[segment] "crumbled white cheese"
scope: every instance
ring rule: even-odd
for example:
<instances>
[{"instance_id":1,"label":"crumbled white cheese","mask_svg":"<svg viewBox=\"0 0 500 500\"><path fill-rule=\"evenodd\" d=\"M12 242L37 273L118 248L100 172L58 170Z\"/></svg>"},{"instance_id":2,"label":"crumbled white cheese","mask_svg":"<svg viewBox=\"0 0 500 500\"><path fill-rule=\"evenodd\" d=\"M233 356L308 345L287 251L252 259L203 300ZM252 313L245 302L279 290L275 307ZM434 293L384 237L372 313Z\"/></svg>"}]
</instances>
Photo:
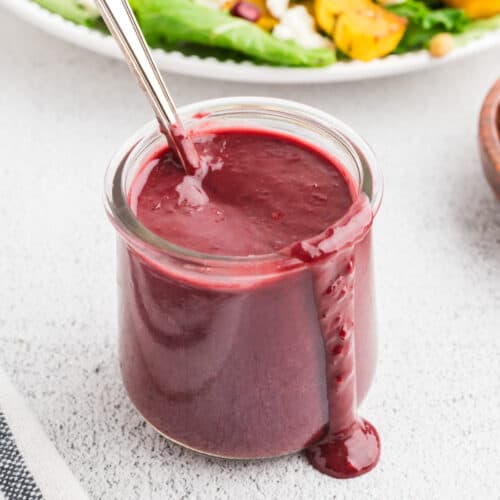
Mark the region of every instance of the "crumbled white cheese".
<instances>
[{"instance_id":1,"label":"crumbled white cheese","mask_svg":"<svg viewBox=\"0 0 500 500\"><path fill-rule=\"evenodd\" d=\"M318 33L315 28L315 23L313 18L304 6L300 5L288 9L281 18L280 23L275 26L272 33L275 37L285 40L293 40L298 44L306 48L311 48L330 47L332 42Z\"/></svg>"},{"instance_id":2,"label":"crumbled white cheese","mask_svg":"<svg viewBox=\"0 0 500 500\"><path fill-rule=\"evenodd\" d=\"M269 11L274 18L280 19L286 13L289 4L289 0L266 0L266 5Z\"/></svg>"}]
</instances>

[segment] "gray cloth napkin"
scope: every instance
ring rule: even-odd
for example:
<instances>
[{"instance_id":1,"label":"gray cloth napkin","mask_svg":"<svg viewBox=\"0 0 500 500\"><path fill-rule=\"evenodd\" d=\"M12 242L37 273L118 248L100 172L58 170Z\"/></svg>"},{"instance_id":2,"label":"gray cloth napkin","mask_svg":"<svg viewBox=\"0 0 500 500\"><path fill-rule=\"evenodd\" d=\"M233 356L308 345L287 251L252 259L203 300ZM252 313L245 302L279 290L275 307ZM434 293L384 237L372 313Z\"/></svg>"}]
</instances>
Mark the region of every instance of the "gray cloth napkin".
<instances>
[{"instance_id":1,"label":"gray cloth napkin","mask_svg":"<svg viewBox=\"0 0 500 500\"><path fill-rule=\"evenodd\" d=\"M53 445L49 440L41 426L0 368L0 500L88 500L87 496Z\"/></svg>"}]
</instances>

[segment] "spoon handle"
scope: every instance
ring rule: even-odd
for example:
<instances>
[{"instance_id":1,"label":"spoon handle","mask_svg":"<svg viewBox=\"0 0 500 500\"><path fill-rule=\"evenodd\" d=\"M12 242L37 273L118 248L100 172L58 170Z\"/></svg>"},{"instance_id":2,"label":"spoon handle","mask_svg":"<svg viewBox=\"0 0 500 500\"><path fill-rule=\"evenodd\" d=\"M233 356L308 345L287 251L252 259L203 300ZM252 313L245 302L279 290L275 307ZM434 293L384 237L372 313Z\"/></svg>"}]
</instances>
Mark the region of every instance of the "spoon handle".
<instances>
[{"instance_id":1,"label":"spoon handle","mask_svg":"<svg viewBox=\"0 0 500 500\"><path fill-rule=\"evenodd\" d=\"M176 108L153 59L151 53L127 0L95 0L103 18L108 28L120 47L131 70L136 76L141 86L149 99L163 132L167 135L169 144L180 153L180 159L186 168L185 155L178 150L179 140L172 131L172 126L179 128L182 134L182 127L177 115Z\"/></svg>"}]
</instances>

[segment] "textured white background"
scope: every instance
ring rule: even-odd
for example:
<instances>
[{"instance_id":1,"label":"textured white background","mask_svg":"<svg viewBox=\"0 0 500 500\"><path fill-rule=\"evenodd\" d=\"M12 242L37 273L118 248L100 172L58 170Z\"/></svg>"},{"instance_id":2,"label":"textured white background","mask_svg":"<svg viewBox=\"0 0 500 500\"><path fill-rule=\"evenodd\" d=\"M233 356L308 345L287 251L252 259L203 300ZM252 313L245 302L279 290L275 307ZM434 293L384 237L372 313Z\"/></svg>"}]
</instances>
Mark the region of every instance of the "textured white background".
<instances>
[{"instance_id":1,"label":"textured white background","mask_svg":"<svg viewBox=\"0 0 500 500\"><path fill-rule=\"evenodd\" d=\"M362 412L378 426L383 440L383 455L377 470L354 481L335 481L312 470L301 455L262 462L233 462L202 457L167 442L145 426L126 398L119 374L116 353L114 234L104 215L101 199L103 173L111 153L129 135L151 115L125 66L59 42L0 11L0 362L31 405L52 440L93 499L391 499L500 499L500 204L495 201L482 176L476 146L476 125L480 102L500 71L499 49L431 72L363 83L299 87L238 85L170 76L169 83L178 104L213 97L250 94L290 98L319 107L340 117L360 132L373 146L386 175L386 195L375 229L381 349L377 377Z\"/></svg>"}]
</instances>

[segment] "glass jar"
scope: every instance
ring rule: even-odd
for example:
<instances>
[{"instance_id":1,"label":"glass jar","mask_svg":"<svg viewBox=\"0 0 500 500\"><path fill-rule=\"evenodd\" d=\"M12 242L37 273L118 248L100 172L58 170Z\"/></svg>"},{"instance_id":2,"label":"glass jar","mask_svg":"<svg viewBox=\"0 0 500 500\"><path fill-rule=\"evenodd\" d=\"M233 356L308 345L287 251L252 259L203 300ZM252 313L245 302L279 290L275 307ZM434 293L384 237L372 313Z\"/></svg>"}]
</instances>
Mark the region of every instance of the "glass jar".
<instances>
[{"instance_id":1,"label":"glass jar","mask_svg":"<svg viewBox=\"0 0 500 500\"><path fill-rule=\"evenodd\" d=\"M129 190L138 171L153 153L165 147L165 140L154 121L144 127L122 147L112 160L106 176L106 210L118 234L119 347L122 375L130 399L146 420L169 439L191 449L212 455L233 458L264 458L296 452L318 441L329 427L329 415L345 403L328 402L328 347L323 336L318 300L313 283L315 270L304 261L290 255L276 254L241 257L202 254L164 240L142 225L129 205ZM360 136L340 121L321 111L299 104L279 99L236 97L201 102L184 107L179 112L187 128L212 130L218 126L278 131L311 143L337 159L351 176L359 196L366 194L373 217L378 212L382 194L382 179L371 150ZM369 226L354 236L349 249L331 253L336 259L345 254L349 265L355 262L351 293L347 298L352 312L352 360L354 396L347 404L355 411L369 389L375 371L376 339L371 250L371 217ZM335 296L327 309L335 310Z\"/></svg>"}]
</instances>

